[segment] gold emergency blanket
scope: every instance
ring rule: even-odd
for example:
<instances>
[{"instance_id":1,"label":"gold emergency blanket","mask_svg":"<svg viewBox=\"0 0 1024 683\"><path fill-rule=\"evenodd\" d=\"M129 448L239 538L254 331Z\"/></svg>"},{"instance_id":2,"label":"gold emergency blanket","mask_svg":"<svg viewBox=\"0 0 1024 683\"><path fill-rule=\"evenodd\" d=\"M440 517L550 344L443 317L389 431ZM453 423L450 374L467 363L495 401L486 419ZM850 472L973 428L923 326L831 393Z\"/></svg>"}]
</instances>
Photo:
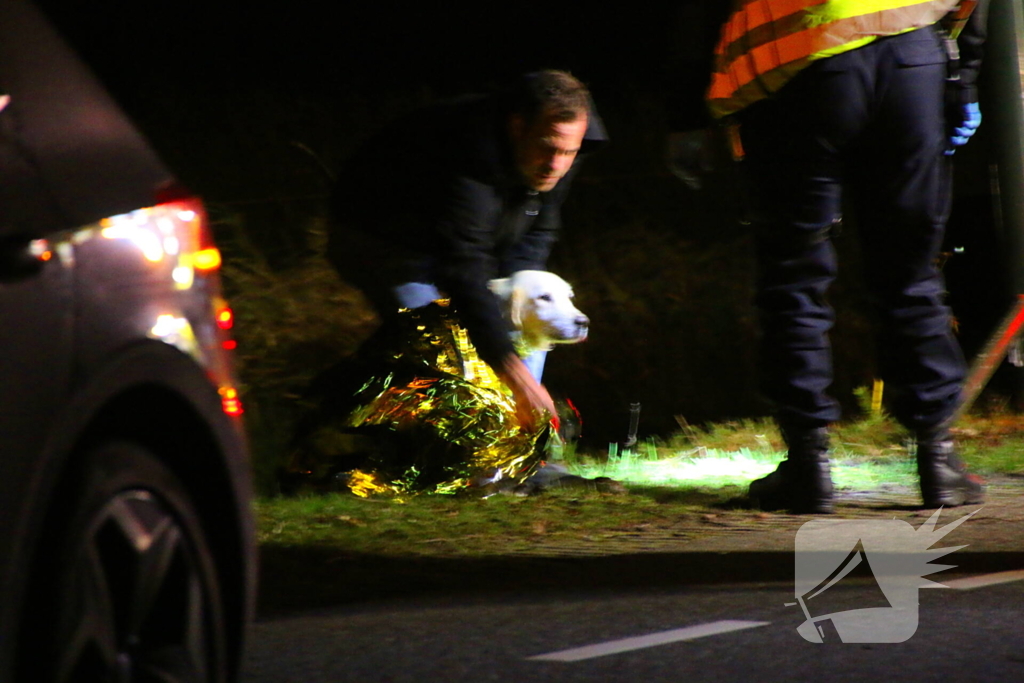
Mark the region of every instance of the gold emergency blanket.
<instances>
[{"instance_id":1,"label":"gold emergency blanket","mask_svg":"<svg viewBox=\"0 0 1024 683\"><path fill-rule=\"evenodd\" d=\"M355 394L356 407L346 417L345 428L377 436L378 447L367 466L349 473L347 483L355 494L431 492L451 493L500 481L520 482L530 475L541 461L538 439L548 431L546 425L531 433L519 426L511 393L480 357L445 302L436 302L424 308L403 311L393 329L381 337L384 347L370 351L379 357L370 376Z\"/></svg>"}]
</instances>

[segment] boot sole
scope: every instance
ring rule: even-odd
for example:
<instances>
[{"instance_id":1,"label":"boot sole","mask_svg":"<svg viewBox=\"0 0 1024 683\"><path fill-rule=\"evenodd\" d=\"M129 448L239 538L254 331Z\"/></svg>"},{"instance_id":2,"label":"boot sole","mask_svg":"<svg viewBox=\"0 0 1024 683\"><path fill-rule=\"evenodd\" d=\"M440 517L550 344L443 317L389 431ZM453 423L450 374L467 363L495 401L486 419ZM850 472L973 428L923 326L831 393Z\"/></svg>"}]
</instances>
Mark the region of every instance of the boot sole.
<instances>
[{"instance_id":1,"label":"boot sole","mask_svg":"<svg viewBox=\"0 0 1024 683\"><path fill-rule=\"evenodd\" d=\"M923 507L928 508L951 507L956 507L967 505L979 504L984 502L984 492L975 493L971 494L963 491L951 491L944 494L929 496L923 496L924 502Z\"/></svg>"},{"instance_id":2,"label":"boot sole","mask_svg":"<svg viewBox=\"0 0 1024 683\"><path fill-rule=\"evenodd\" d=\"M833 500L796 503L792 500L772 500L758 497L748 494L748 498L753 508L766 512L773 512L784 511L793 514L832 514L834 510L834 504Z\"/></svg>"},{"instance_id":3,"label":"boot sole","mask_svg":"<svg viewBox=\"0 0 1024 683\"><path fill-rule=\"evenodd\" d=\"M985 496L940 496L936 498L925 499L925 503L922 507L931 509L940 508L957 508L963 505L978 505L985 502Z\"/></svg>"}]
</instances>

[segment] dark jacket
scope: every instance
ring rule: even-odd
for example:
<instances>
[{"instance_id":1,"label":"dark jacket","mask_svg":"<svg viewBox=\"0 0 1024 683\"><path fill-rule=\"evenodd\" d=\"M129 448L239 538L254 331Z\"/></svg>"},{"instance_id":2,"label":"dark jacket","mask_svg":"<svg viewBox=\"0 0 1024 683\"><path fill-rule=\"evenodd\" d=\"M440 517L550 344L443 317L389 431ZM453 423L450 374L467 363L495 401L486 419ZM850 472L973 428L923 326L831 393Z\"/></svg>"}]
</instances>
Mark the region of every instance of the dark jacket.
<instances>
[{"instance_id":1,"label":"dark jacket","mask_svg":"<svg viewBox=\"0 0 1024 683\"><path fill-rule=\"evenodd\" d=\"M513 350L497 301L487 288L488 280L525 269L543 269L560 227L560 209L582 157L607 139L602 123L593 108L581 151L572 170L550 192L538 193L526 187L515 165L509 141L508 122L511 109L502 95L468 97L422 109L385 127L353 155L340 178L334 197L335 230L357 229L388 241L389 257L401 261L395 280L433 283L448 295L483 359L492 365Z\"/></svg>"},{"instance_id":2,"label":"dark jacket","mask_svg":"<svg viewBox=\"0 0 1024 683\"><path fill-rule=\"evenodd\" d=\"M978 102L977 84L984 52L984 44L987 37L987 25L990 0L979 0L957 41L959 48L959 79L953 90L953 95L959 103Z\"/></svg>"}]
</instances>

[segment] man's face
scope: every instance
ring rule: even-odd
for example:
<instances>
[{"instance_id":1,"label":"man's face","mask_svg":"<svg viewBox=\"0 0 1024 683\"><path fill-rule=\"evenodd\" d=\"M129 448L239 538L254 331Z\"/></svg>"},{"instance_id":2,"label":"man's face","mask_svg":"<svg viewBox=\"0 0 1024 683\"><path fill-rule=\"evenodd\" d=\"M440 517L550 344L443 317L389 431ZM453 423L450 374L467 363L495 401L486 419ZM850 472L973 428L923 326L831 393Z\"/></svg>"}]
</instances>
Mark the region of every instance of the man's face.
<instances>
[{"instance_id":1,"label":"man's face","mask_svg":"<svg viewBox=\"0 0 1024 683\"><path fill-rule=\"evenodd\" d=\"M551 117L541 114L531 125L527 125L522 117L514 114L510 120L510 134L517 166L529 188L541 192L547 192L553 189L571 167L579 151L587 126L587 119L585 114L573 121L565 122L554 122Z\"/></svg>"}]
</instances>

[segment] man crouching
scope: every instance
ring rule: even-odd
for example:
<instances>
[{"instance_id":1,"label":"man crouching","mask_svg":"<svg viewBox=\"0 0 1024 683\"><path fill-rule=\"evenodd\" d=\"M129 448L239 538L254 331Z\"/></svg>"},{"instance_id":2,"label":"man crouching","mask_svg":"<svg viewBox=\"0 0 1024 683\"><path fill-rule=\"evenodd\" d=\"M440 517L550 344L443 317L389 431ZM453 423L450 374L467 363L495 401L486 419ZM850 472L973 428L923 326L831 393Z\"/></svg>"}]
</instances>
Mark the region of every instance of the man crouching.
<instances>
[{"instance_id":1,"label":"man crouching","mask_svg":"<svg viewBox=\"0 0 1024 683\"><path fill-rule=\"evenodd\" d=\"M512 88L492 96L472 96L432 106L390 124L355 153L340 176L333 198L334 223L327 255L342 277L361 289L384 320L403 308L420 308L441 297L448 297L479 354L512 392L520 424L531 429L556 411L550 395L516 353L498 302L488 288L488 281L524 270L543 270L560 228L560 210L581 157L607 139L586 87L567 72L547 70L525 75Z\"/></svg>"}]
</instances>

